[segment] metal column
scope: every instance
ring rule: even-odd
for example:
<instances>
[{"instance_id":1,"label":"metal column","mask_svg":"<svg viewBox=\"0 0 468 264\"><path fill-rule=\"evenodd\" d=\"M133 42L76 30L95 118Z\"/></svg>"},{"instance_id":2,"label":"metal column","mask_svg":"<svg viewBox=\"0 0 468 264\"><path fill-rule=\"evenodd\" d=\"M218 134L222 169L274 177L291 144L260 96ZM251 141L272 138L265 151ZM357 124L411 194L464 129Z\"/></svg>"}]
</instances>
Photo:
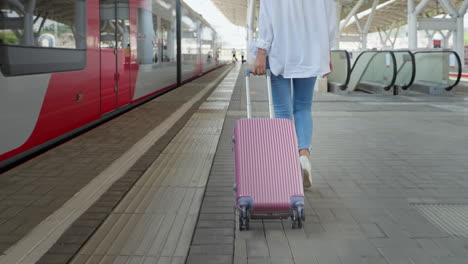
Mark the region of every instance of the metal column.
<instances>
[{"instance_id":1,"label":"metal column","mask_svg":"<svg viewBox=\"0 0 468 264\"><path fill-rule=\"evenodd\" d=\"M247 37L247 51L251 45L253 40L255 15L255 5L257 0L249 0L248 4L247 13L246 19L247 19L246 23ZM249 52L245 52L246 58L249 59Z\"/></svg>"},{"instance_id":2,"label":"metal column","mask_svg":"<svg viewBox=\"0 0 468 264\"><path fill-rule=\"evenodd\" d=\"M181 22L182 12L182 7L181 0L176 0L176 20L177 22L176 27L177 47L177 84L179 85L181 84L182 76L182 55L181 38L182 36L181 31L182 25L181 27L182 20Z\"/></svg>"},{"instance_id":3,"label":"metal column","mask_svg":"<svg viewBox=\"0 0 468 264\"><path fill-rule=\"evenodd\" d=\"M370 27L373 22L374 17L376 12L377 5L379 4L379 0L374 0L371 10L371 12L368 17L368 19L364 28L362 32L362 48L363 50L367 49L367 38ZM356 22L358 22L357 18L356 17Z\"/></svg>"},{"instance_id":4,"label":"metal column","mask_svg":"<svg viewBox=\"0 0 468 264\"><path fill-rule=\"evenodd\" d=\"M460 9L459 11L458 9L457 26L457 31L456 36L457 34L456 43L456 50L461 59L462 63L463 66L464 64L465 55L464 46L464 17L467 11L468 7L468 0L464 0L464 2Z\"/></svg>"},{"instance_id":5,"label":"metal column","mask_svg":"<svg viewBox=\"0 0 468 264\"><path fill-rule=\"evenodd\" d=\"M340 28L341 15L342 5L341 0L333 0L335 1L336 15L336 37L335 35L336 41L336 46L330 48L339 49L340 49L340 37L341 33Z\"/></svg>"},{"instance_id":6,"label":"metal column","mask_svg":"<svg viewBox=\"0 0 468 264\"><path fill-rule=\"evenodd\" d=\"M350 12L345 19L340 25L339 31L342 31L346 26L350 20L357 12L361 6L364 2L364 0L359 0Z\"/></svg>"},{"instance_id":7,"label":"metal column","mask_svg":"<svg viewBox=\"0 0 468 264\"><path fill-rule=\"evenodd\" d=\"M407 10L408 14L408 31L409 49L416 49L417 47L417 14L415 14L415 5L414 0L408 0L408 6Z\"/></svg>"}]
</instances>

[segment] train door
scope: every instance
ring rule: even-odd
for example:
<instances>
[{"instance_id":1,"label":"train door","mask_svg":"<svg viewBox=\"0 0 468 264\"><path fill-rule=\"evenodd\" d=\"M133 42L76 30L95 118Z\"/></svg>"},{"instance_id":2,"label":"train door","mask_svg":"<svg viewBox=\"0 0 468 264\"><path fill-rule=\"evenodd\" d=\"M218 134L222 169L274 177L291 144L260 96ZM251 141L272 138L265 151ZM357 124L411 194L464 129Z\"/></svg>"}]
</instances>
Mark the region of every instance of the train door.
<instances>
[{"instance_id":1,"label":"train door","mask_svg":"<svg viewBox=\"0 0 468 264\"><path fill-rule=\"evenodd\" d=\"M101 113L105 114L130 103L130 37L129 0L100 0L100 52L101 58L100 62L101 76Z\"/></svg>"}]
</instances>

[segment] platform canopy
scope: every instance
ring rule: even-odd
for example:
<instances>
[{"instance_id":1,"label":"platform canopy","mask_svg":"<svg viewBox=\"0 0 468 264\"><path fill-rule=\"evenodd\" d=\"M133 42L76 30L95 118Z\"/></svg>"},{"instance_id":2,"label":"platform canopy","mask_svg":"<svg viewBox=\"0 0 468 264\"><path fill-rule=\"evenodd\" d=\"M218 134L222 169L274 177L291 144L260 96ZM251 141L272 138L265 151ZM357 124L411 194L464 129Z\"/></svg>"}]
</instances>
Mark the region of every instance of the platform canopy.
<instances>
[{"instance_id":1,"label":"platform canopy","mask_svg":"<svg viewBox=\"0 0 468 264\"><path fill-rule=\"evenodd\" d=\"M241 26L245 26L246 22L246 15L248 3L248 0L212 0L217 7L227 18L231 22L236 25ZM341 17L343 20L356 4L360 0L341 0L343 5ZM372 0L365 0L365 3L359 8L359 12L361 12L370 9L372 5ZM260 5L260 0L256 0L257 11ZM382 3L387 2L393 0L381 0ZM334 1L330 0L328 1Z\"/></svg>"},{"instance_id":2,"label":"platform canopy","mask_svg":"<svg viewBox=\"0 0 468 264\"><path fill-rule=\"evenodd\" d=\"M331 0L340 14L336 22L340 29L336 36L336 45L331 48L340 49L340 42L353 42L360 43L359 49L367 50L368 33L379 32L380 40L383 48L394 48L400 27L408 24L408 49L418 49L418 30L425 30L429 37L439 31L444 37L443 48L451 48L458 53L459 57L464 59L464 16L468 9L468 0ZM262 0L211 0L233 24L247 27L247 45L253 41L257 25L258 9ZM453 41L452 48L448 43L448 38L453 35ZM449 31L443 34L442 31Z\"/></svg>"},{"instance_id":3,"label":"platform canopy","mask_svg":"<svg viewBox=\"0 0 468 264\"><path fill-rule=\"evenodd\" d=\"M405 25L408 23L407 8L408 4L408 0L381 0L377 9L372 23L369 29L369 32L376 32L386 30ZM438 15L447 13L439 2L440 1L430 1L424 8L421 13L420 17L433 17ZM353 21L347 25L342 32L346 34L359 34L359 28L355 21ZM343 8L342 13L342 18L346 17L352 8L359 0L352 0L350 4ZM372 4L372 0L367 0L368 3L364 4L357 13L360 13L371 9ZM359 16L359 25L365 25L370 15L365 13L361 16ZM463 0L446 0L451 2L457 9L463 4ZM415 0L415 5L419 4L422 0Z\"/></svg>"},{"instance_id":4,"label":"platform canopy","mask_svg":"<svg viewBox=\"0 0 468 264\"><path fill-rule=\"evenodd\" d=\"M380 0L379 5L369 32L375 32L401 26L407 24L407 11L408 0ZM246 19L248 0L212 0L217 7L233 24L240 26L246 26ZM432 17L438 14L443 14L444 10L440 3L434 0L429 3L423 10L423 16ZM341 0L342 4L342 8L340 16L343 21L351 11L360 0ZM358 27L352 19L351 21L344 29L342 33L352 34L359 33ZM358 9L357 14L364 12L372 8L373 0L365 0ZM360 25L365 25L368 17L368 15L364 15L359 18ZM456 7L460 7L464 0L446 0L452 2ZM256 0L257 11L261 0ZM416 5L417 4L424 0L415 0Z\"/></svg>"},{"instance_id":5,"label":"platform canopy","mask_svg":"<svg viewBox=\"0 0 468 264\"><path fill-rule=\"evenodd\" d=\"M230 22L236 25L241 26L246 26L246 17L248 5L248 0L211 0L216 6L226 17ZM257 9L259 6L260 1L257 0Z\"/></svg>"}]
</instances>

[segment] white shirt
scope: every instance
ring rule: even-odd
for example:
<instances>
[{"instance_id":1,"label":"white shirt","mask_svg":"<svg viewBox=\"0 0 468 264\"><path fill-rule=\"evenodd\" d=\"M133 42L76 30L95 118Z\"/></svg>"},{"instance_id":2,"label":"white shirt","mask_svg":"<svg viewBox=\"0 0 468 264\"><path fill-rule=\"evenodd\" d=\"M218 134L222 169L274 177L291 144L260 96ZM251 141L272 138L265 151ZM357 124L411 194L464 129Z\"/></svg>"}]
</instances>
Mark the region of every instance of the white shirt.
<instances>
[{"instance_id":1,"label":"white shirt","mask_svg":"<svg viewBox=\"0 0 468 264\"><path fill-rule=\"evenodd\" d=\"M307 78L315 76L319 76L330 72L329 64L330 60L329 51L335 44L335 35L337 22L334 1L330 0L261 0L260 5L259 26L258 38L256 42L256 47L267 50L271 72L275 75L281 75L285 78Z\"/></svg>"}]
</instances>

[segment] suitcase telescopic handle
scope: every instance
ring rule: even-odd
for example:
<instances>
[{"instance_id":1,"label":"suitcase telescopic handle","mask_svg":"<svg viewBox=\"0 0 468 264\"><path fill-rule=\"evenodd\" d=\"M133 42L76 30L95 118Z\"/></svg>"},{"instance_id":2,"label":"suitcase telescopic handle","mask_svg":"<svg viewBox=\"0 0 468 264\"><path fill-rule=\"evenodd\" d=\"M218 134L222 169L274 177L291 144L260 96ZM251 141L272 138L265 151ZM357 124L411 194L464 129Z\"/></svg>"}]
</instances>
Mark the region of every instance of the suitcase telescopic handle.
<instances>
[{"instance_id":1,"label":"suitcase telescopic handle","mask_svg":"<svg viewBox=\"0 0 468 264\"><path fill-rule=\"evenodd\" d=\"M250 92L250 76L253 72L252 69L248 69L245 71L246 83L246 95L247 103L247 116L250 120L252 117L251 101ZM266 71L267 86L269 105L269 112L270 118L274 118L274 110L272 101L272 97L271 76L271 72L268 68Z\"/></svg>"}]
</instances>

